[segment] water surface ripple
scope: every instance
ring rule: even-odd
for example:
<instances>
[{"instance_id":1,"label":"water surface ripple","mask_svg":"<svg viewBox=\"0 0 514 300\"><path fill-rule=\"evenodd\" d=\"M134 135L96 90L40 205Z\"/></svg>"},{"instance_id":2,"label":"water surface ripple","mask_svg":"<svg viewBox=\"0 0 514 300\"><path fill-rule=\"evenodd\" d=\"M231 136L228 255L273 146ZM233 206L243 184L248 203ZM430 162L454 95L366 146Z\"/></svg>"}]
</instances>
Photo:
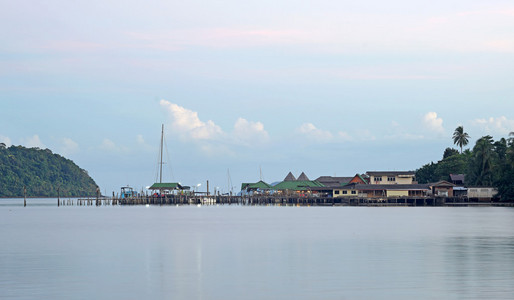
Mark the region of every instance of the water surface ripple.
<instances>
[{"instance_id":1,"label":"water surface ripple","mask_svg":"<svg viewBox=\"0 0 514 300\"><path fill-rule=\"evenodd\" d=\"M0 205L0 298L5 299L350 299L511 299L514 294L514 209L491 207L470 208L428 207L421 208L311 207L174 206L98 207L56 206L54 200L31 199L27 207L22 207L23 200L3 200Z\"/></svg>"}]
</instances>

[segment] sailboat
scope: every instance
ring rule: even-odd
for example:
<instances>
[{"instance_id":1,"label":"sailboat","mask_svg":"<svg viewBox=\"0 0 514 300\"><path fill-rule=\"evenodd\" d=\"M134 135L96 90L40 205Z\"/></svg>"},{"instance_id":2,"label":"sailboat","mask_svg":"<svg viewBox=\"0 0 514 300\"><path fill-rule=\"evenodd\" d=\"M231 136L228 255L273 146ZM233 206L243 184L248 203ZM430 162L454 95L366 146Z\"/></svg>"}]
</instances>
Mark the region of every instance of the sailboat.
<instances>
[{"instance_id":1,"label":"sailboat","mask_svg":"<svg viewBox=\"0 0 514 300\"><path fill-rule=\"evenodd\" d=\"M159 160L159 182L157 182L152 185L148 189L152 191L154 197L163 197L168 194L172 194L174 191L181 190L187 190L190 188L183 186L177 182L162 182L162 175L163 171L162 168L164 163L163 160L164 135L164 124L162 124L161 135L160 145Z\"/></svg>"}]
</instances>

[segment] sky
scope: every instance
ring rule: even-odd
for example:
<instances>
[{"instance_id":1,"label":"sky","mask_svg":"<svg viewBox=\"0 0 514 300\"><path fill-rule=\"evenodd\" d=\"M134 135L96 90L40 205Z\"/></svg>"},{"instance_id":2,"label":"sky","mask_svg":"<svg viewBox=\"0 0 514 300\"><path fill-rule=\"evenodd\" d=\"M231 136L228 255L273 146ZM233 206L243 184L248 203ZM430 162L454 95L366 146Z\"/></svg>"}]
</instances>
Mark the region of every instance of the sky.
<instances>
[{"instance_id":1,"label":"sky","mask_svg":"<svg viewBox=\"0 0 514 300\"><path fill-rule=\"evenodd\" d=\"M296 177L304 171L311 180L321 176L351 176L373 170L414 170L429 162L441 159L444 149L453 146L451 136L457 126L462 125L471 138L471 147L480 136L507 137L514 127L514 4L511 0L353 1L233 1L164 1L0 0L0 143L47 148L72 160L89 173L107 195L125 185L141 189L156 181L161 124L165 125L166 149L163 181L179 182L205 191L206 181L210 180L210 189L239 191L241 182L281 181L291 170Z\"/></svg>"}]
</instances>

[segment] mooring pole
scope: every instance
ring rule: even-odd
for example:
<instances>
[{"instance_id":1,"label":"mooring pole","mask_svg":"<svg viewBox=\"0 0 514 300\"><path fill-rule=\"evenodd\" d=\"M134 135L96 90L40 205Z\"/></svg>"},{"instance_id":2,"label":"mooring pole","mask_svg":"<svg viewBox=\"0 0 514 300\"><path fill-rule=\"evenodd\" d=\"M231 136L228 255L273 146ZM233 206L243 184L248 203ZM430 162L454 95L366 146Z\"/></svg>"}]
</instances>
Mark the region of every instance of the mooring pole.
<instances>
[{"instance_id":1,"label":"mooring pole","mask_svg":"<svg viewBox=\"0 0 514 300\"><path fill-rule=\"evenodd\" d=\"M24 207L26 207L26 186L24 186L24 191L23 189L24 193Z\"/></svg>"},{"instance_id":2,"label":"mooring pole","mask_svg":"<svg viewBox=\"0 0 514 300\"><path fill-rule=\"evenodd\" d=\"M57 205L59 208L60 202L60 188L59 186L57 192L58 190L58 201Z\"/></svg>"},{"instance_id":3,"label":"mooring pole","mask_svg":"<svg viewBox=\"0 0 514 300\"><path fill-rule=\"evenodd\" d=\"M209 196L209 182L207 179L206 186L206 190L207 188L206 195Z\"/></svg>"}]
</instances>

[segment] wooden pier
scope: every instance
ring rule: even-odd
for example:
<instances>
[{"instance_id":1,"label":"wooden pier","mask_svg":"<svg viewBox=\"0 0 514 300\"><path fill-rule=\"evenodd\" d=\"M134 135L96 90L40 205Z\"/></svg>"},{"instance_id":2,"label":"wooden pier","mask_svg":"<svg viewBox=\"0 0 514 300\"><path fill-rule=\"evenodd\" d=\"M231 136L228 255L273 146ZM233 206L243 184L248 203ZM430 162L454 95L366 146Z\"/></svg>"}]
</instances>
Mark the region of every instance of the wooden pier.
<instances>
[{"instance_id":1,"label":"wooden pier","mask_svg":"<svg viewBox=\"0 0 514 300\"><path fill-rule=\"evenodd\" d=\"M381 207L395 207L452 206L456 207L473 206L512 206L512 203L508 203L484 201L470 201L466 198L455 197L451 198L433 197L409 197L387 198L358 198L308 197L286 196L250 196L178 195L168 195L161 197L144 196L125 198L115 198L99 197L72 199L58 199L57 206L67 206L71 205L84 206L150 205L231 205L254 206L354 206Z\"/></svg>"}]
</instances>

